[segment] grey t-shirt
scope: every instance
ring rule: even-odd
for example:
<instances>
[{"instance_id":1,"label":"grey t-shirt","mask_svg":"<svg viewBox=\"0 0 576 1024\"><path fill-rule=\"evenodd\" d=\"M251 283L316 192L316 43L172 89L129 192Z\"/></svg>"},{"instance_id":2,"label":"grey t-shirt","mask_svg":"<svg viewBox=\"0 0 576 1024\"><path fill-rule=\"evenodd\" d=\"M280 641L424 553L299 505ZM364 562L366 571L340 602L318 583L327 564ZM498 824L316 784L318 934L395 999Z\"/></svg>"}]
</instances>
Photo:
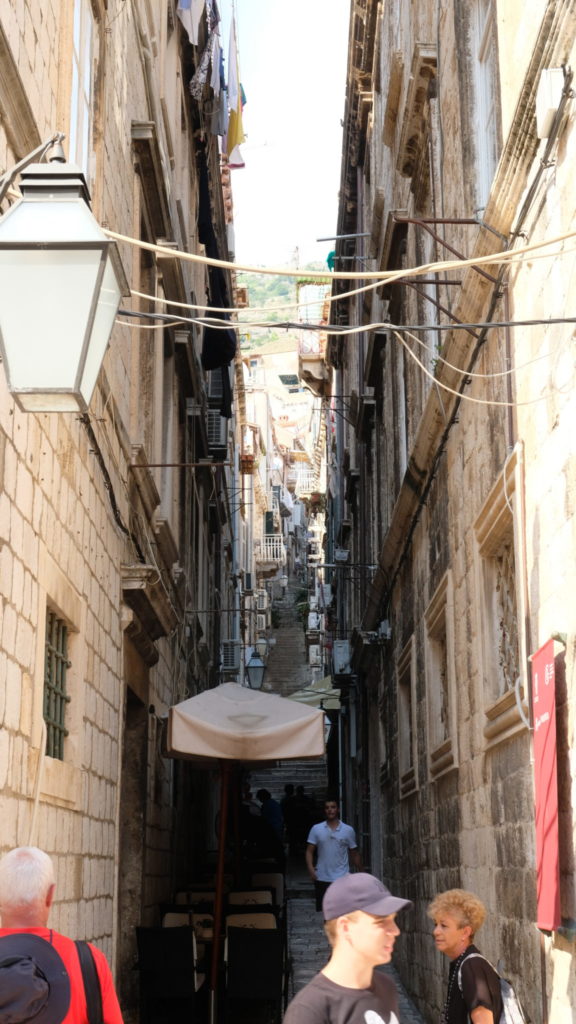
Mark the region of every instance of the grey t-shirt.
<instances>
[{"instance_id":1,"label":"grey t-shirt","mask_svg":"<svg viewBox=\"0 0 576 1024\"><path fill-rule=\"evenodd\" d=\"M289 1005L283 1019L283 1024L398 1024L399 1016L396 986L387 976L375 971L370 989L354 989L338 985L319 972L295 997Z\"/></svg>"}]
</instances>

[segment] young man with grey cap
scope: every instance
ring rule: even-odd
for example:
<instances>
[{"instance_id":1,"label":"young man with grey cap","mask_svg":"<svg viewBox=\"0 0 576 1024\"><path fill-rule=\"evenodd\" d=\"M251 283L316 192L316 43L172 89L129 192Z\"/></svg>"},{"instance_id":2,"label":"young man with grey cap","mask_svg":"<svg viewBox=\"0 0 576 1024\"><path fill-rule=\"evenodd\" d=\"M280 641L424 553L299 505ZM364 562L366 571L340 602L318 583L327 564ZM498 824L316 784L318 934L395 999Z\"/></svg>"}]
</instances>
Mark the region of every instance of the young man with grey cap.
<instances>
[{"instance_id":1,"label":"young man with grey cap","mask_svg":"<svg viewBox=\"0 0 576 1024\"><path fill-rule=\"evenodd\" d=\"M324 895L323 906L326 933L332 948L330 962L295 997L287 1008L282 1024L399 1024L397 992L394 983L386 975L374 971L375 966L390 962L395 941L400 931L395 919L398 911L411 905L411 901L393 896L378 879L367 873L346 874L331 884Z\"/></svg>"}]
</instances>

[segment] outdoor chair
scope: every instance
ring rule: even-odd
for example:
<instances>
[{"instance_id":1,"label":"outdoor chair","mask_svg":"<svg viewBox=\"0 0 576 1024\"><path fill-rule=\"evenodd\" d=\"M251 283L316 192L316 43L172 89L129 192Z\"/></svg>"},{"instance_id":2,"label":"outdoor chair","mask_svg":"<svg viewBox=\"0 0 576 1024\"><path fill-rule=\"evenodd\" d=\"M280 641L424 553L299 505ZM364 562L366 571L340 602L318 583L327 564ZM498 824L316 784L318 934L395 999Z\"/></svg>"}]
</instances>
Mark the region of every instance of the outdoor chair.
<instances>
[{"instance_id":1,"label":"outdoor chair","mask_svg":"<svg viewBox=\"0 0 576 1024\"><path fill-rule=\"evenodd\" d=\"M197 976L195 969L195 936L192 926L170 928L136 927L138 957L137 967L140 975L140 1008L142 1024L170 1024L175 1020L193 1021L197 1004L197 989L203 979Z\"/></svg>"},{"instance_id":2,"label":"outdoor chair","mask_svg":"<svg viewBox=\"0 0 576 1024\"><path fill-rule=\"evenodd\" d=\"M254 887L261 886L264 888L271 887L275 894L274 903L282 909L284 905L284 875L280 872L254 872L251 877L251 882Z\"/></svg>"},{"instance_id":3,"label":"outdoor chair","mask_svg":"<svg viewBox=\"0 0 576 1024\"><path fill-rule=\"evenodd\" d=\"M229 906L244 905L275 905L275 895L272 889L253 889L232 891L227 894L227 902Z\"/></svg>"},{"instance_id":4,"label":"outdoor chair","mask_svg":"<svg viewBox=\"0 0 576 1024\"><path fill-rule=\"evenodd\" d=\"M195 940L198 945L198 958L201 959L203 954L200 944L207 941L212 941L213 935L213 915L208 913L180 909L176 910L167 910L162 916L162 927L171 927L192 926L195 934Z\"/></svg>"},{"instance_id":5,"label":"outdoor chair","mask_svg":"<svg viewBox=\"0 0 576 1024\"><path fill-rule=\"evenodd\" d=\"M193 907L197 910L207 910L210 912L213 908L215 900L215 892L212 890L181 890L176 893L175 898L175 903L182 906Z\"/></svg>"},{"instance_id":6,"label":"outdoor chair","mask_svg":"<svg viewBox=\"0 0 576 1024\"><path fill-rule=\"evenodd\" d=\"M285 954L281 931L273 929L247 928L231 926L227 927L227 938L225 950L225 1022L232 1021L235 1004L240 1000L248 1011L253 1005L265 1003L271 1008L273 1024L280 1024L283 1006L285 985Z\"/></svg>"},{"instance_id":7,"label":"outdoor chair","mask_svg":"<svg viewBox=\"0 0 576 1024\"><path fill-rule=\"evenodd\" d=\"M232 914L227 914L225 920L226 934L231 927L246 929L261 930L277 930L277 922L276 915L269 911L261 911L251 908L250 912L236 912Z\"/></svg>"}]
</instances>

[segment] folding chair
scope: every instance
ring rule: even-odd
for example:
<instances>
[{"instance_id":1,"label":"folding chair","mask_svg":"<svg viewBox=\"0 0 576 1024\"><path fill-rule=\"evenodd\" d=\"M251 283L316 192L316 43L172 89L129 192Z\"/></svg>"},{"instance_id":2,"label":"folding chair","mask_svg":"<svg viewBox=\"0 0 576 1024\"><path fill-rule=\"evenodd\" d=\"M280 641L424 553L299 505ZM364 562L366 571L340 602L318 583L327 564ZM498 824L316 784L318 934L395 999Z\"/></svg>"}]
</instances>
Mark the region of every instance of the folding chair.
<instances>
[{"instance_id":1,"label":"folding chair","mask_svg":"<svg viewBox=\"0 0 576 1024\"><path fill-rule=\"evenodd\" d=\"M175 898L175 903L179 905L201 907L204 909L209 909L214 906L215 898L215 892L212 890L181 890L176 893Z\"/></svg>"},{"instance_id":2,"label":"folding chair","mask_svg":"<svg viewBox=\"0 0 576 1024\"><path fill-rule=\"evenodd\" d=\"M274 903L282 909L284 905L284 875L280 872L257 872L252 874L251 878L252 886L266 888L271 887L275 895Z\"/></svg>"},{"instance_id":3,"label":"folding chair","mask_svg":"<svg viewBox=\"0 0 576 1024\"><path fill-rule=\"evenodd\" d=\"M272 889L260 889L240 890L232 891L227 894L227 902L229 906L256 905L266 905L273 906L275 903L275 896Z\"/></svg>"},{"instance_id":4,"label":"folding chair","mask_svg":"<svg viewBox=\"0 0 576 1024\"><path fill-rule=\"evenodd\" d=\"M137 967L140 973L140 1011L143 1024L168 1024L179 1019L193 1021L197 995L195 967L195 944L194 929L190 926L170 928L136 927L138 957Z\"/></svg>"},{"instance_id":5,"label":"folding chair","mask_svg":"<svg viewBox=\"0 0 576 1024\"><path fill-rule=\"evenodd\" d=\"M274 913L266 911L260 912L256 911L252 908L250 912L244 912L227 914L225 920L226 934L230 927L234 928L260 930L277 930L277 920Z\"/></svg>"},{"instance_id":6,"label":"folding chair","mask_svg":"<svg viewBox=\"0 0 576 1024\"><path fill-rule=\"evenodd\" d=\"M205 972L200 966L205 956L205 941L213 941L213 916L208 914L185 911L167 911L162 918L162 928L171 928L192 927L194 932L193 939L195 986L197 992L205 980Z\"/></svg>"},{"instance_id":7,"label":"folding chair","mask_svg":"<svg viewBox=\"0 0 576 1024\"><path fill-rule=\"evenodd\" d=\"M249 928L228 926L225 950L225 1018L227 1022L231 1019L231 1014L235 1002L240 1000L248 1004L248 1008L257 1003L269 1003L275 1024L280 1024L282 1012L285 968L284 950L281 932L277 929L253 927Z\"/></svg>"}]
</instances>

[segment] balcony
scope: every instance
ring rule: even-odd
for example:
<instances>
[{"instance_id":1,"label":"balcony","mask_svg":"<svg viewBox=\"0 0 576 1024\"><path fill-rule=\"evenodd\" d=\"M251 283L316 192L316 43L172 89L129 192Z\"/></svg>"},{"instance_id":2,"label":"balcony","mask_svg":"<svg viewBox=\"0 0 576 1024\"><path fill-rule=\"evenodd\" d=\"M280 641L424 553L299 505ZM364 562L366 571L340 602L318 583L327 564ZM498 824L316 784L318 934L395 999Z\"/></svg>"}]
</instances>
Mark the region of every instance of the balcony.
<instances>
[{"instance_id":1,"label":"balcony","mask_svg":"<svg viewBox=\"0 0 576 1024\"><path fill-rule=\"evenodd\" d=\"M275 570L279 567L286 564L286 550L282 536L278 534L267 534L262 538L256 539L254 543L254 554L257 567L260 571Z\"/></svg>"},{"instance_id":2,"label":"balcony","mask_svg":"<svg viewBox=\"0 0 576 1024\"><path fill-rule=\"evenodd\" d=\"M295 490L298 496L302 497L310 495L318 486L317 473L314 468L301 466L296 472Z\"/></svg>"}]
</instances>

